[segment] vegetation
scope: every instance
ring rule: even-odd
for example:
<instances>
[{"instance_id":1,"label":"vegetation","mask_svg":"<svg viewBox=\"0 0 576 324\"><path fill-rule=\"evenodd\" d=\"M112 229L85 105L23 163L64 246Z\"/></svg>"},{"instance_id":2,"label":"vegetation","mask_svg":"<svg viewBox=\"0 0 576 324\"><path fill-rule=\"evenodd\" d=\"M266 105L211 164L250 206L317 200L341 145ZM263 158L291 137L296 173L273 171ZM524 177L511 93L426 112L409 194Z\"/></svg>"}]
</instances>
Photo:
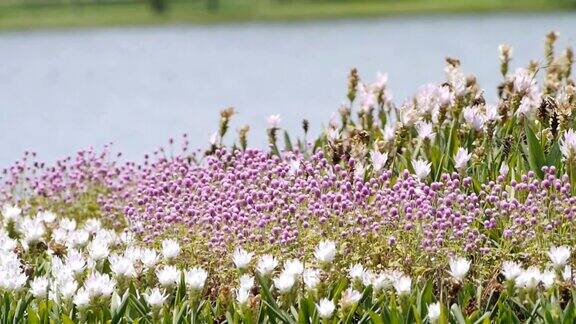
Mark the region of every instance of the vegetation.
<instances>
[{"instance_id":1,"label":"vegetation","mask_svg":"<svg viewBox=\"0 0 576 324\"><path fill-rule=\"evenodd\" d=\"M281 21L338 18L373 17L392 15L468 12L475 13L493 11L528 11L541 12L547 10L567 10L575 8L575 2L571 0L512 0L508 1L496 0L410 0L402 1L394 0L380 1L370 0L314 1L292 0L213 0L207 1L185 0L152 0L148 3L128 1L66 2L22 2L14 0L0 5L0 29L21 29L30 28L100 26L191 23L201 24L224 22L261 21Z\"/></svg>"},{"instance_id":2,"label":"vegetation","mask_svg":"<svg viewBox=\"0 0 576 324\"><path fill-rule=\"evenodd\" d=\"M281 116L268 117L269 151L250 149L246 141L247 127L240 128L236 144L231 149L221 145L235 109L222 110L218 127L206 153L191 153L186 134L178 151L174 140L139 163L121 161L107 146L101 153L88 149L47 166L31 152L2 172L0 191L0 320L4 323L126 323L130 322L227 323L570 323L576 320L576 277L573 273L576 220L576 85L572 77L573 51L569 48L557 54L556 33L546 35L543 63L511 71L512 47L503 44L500 48L502 82L496 104L487 103L474 76L464 76L457 59L447 58L446 83L424 85L413 98L397 106L387 93L387 76L380 74L374 84L363 83L355 69L349 74L347 97L349 101L311 146L307 144L308 121L303 121L303 136L294 142L288 132L281 133Z\"/></svg>"}]
</instances>

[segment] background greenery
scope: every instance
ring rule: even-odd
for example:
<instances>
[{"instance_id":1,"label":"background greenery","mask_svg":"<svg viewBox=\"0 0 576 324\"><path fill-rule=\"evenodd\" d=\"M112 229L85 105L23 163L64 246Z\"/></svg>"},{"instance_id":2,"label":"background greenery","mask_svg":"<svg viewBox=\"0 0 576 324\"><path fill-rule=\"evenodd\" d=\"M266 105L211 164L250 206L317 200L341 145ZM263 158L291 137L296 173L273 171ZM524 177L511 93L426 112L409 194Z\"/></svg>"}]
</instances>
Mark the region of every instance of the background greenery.
<instances>
[{"instance_id":1,"label":"background greenery","mask_svg":"<svg viewBox=\"0 0 576 324\"><path fill-rule=\"evenodd\" d=\"M0 29L17 29L51 27L67 27L109 25L139 25L173 23L202 23L252 21L298 20L332 18L367 17L407 14L504 11L524 12L528 11L537 12L551 10L576 10L576 0L397 0L213 0L0 0Z\"/></svg>"}]
</instances>

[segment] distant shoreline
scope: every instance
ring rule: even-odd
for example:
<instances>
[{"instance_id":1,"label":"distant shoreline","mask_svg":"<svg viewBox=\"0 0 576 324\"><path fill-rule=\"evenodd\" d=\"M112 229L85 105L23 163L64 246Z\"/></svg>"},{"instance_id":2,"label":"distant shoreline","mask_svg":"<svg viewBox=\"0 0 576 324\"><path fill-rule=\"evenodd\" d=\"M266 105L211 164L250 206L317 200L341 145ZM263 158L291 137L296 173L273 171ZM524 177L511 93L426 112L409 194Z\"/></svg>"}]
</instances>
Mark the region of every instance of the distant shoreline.
<instances>
[{"instance_id":1,"label":"distant shoreline","mask_svg":"<svg viewBox=\"0 0 576 324\"><path fill-rule=\"evenodd\" d=\"M166 13L159 15L152 12L147 3L84 4L75 6L66 4L46 5L18 5L0 6L0 30L23 30L51 28L68 28L114 26L133 26L195 24L199 25L229 23L280 22L362 18L372 18L393 16L433 14L531 13L576 11L576 2L571 3L567 1L517 0L504 3L499 1L447 0L432 0L386 1L382 2L364 1L314 2L316 3L294 2L280 3L274 0L260 1L252 1L237 3L237 0L221 0L220 8L215 12L207 11L201 3L179 2L170 2Z\"/></svg>"}]
</instances>

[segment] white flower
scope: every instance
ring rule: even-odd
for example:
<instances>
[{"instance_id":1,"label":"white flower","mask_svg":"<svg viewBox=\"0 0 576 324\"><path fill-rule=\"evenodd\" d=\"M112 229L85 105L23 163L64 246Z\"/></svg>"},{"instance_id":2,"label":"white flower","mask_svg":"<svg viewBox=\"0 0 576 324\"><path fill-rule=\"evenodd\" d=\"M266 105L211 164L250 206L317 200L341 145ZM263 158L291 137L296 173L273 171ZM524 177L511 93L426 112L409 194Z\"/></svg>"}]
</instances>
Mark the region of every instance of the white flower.
<instances>
[{"instance_id":1,"label":"white flower","mask_svg":"<svg viewBox=\"0 0 576 324\"><path fill-rule=\"evenodd\" d=\"M572 269L570 265L566 265L563 270L562 273L562 278L564 281L568 281L572 280Z\"/></svg>"},{"instance_id":2,"label":"white flower","mask_svg":"<svg viewBox=\"0 0 576 324\"><path fill-rule=\"evenodd\" d=\"M472 128L477 131L481 131L483 128L485 122L485 118L478 110L478 109L471 107L467 107L463 109L463 116L466 123Z\"/></svg>"},{"instance_id":3,"label":"white flower","mask_svg":"<svg viewBox=\"0 0 576 324\"><path fill-rule=\"evenodd\" d=\"M323 240L325 241L321 241L314 251L314 255L319 262L322 263L331 263L334 259L336 255L336 247L335 242L331 241Z\"/></svg>"},{"instance_id":4,"label":"white flower","mask_svg":"<svg viewBox=\"0 0 576 324\"><path fill-rule=\"evenodd\" d=\"M40 241L44 235L45 231L44 224L40 221L36 219L31 219L26 217L20 225L20 230L24 236L24 241L29 244Z\"/></svg>"},{"instance_id":5,"label":"white flower","mask_svg":"<svg viewBox=\"0 0 576 324\"><path fill-rule=\"evenodd\" d=\"M180 250L180 245L174 240L168 239L162 241L162 253L163 255L166 260L171 260L175 258L179 255L181 248Z\"/></svg>"},{"instance_id":6,"label":"white flower","mask_svg":"<svg viewBox=\"0 0 576 324\"><path fill-rule=\"evenodd\" d=\"M256 268L259 273L263 275L267 275L271 273L277 266L278 265L278 261L274 256L268 255L263 255L260 259L258 263Z\"/></svg>"},{"instance_id":7,"label":"white flower","mask_svg":"<svg viewBox=\"0 0 576 324\"><path fill-rule=\"evenodd\" d=\"M548 255L553 265L556 269L560 269L564 267L567 263L570 257L571 251L570 247L565 246L561 246L557 247L553 246L549 249Z\"/></svg>"},{"instance_id":8,"label":"white flower","mask_svg":"<svg viewBox=\"0 0 576 324\"><path fill-rule=\"evenodd\" d=\"M218 138L218 132L216 131L212 133L209 138L209 143L214 146L215 145L217 144Z\"/></svg>"},{"instance_id":9,"label":"white flower","mask_svg":"<svg viewBox=\"0 0 576 324\"><path fill-rule=\"evenodd\" d=\"M61 218L59 222L59 227L67 231L71 231L75 230L77 225L75 220L74 220L67 218Z\"/></svg>"},{"instance_id":10,"label":"white flower","mask_svg":"<svg viewBox=\"0 0 576 324\"><path fill-rule=\"evenodd\" d=\"M556 275L554 271L550 270L546 270L541 274L541 278L540 279L546 289L552 288L555 282Z\"/></svg>"},{"instance_id":11,"label":"white flower","mask_svg":"<svg viewBox=\"0 0 576 324\"><path fill-rule=\"evenodd\" d=\"M450 269L450 273L452 277L460 281L462 281L468 272L470 268L471 261L468 260L464 258L451 258L449 261Z\"/></svg>"},{"instance_id":12,"label":"white flower","mask_svg":"<svg viewBox=\"0 0 576 324\"><path fill-rule=\"evenodd\" d=\"M517 263L512 261L504 261L502 265L502 271L501 271L504 276L506 280L511 281L515 280L516 278L522 274L523 270L521 266Z\"/></svg>"},{"instance_id":13,"label":"white flower","mask_svg":"<svg viewBox=\"0 0 576 324\"><path fill-rule=\"evenodd\" d=\"M161 307L164 303L167 297L159 288L155 287L150 292L146 293L143 294L144 298L149 305L153 308L157 308Z\"/></svg>"},{"instance_id":14,"label":"white flower","mask_svg":"<svg viewBox=\"0 0 576 324\"><path fill-rule=\"evenodd\" d=\"M462 170L466 168L467 164L471 157L471 155L466 148L459 148L454 158L455 168L458 170Z\"/></svg>"},{"instance_id":15,"label":"white flower","mask_svg":"<svg viewBox=\"0 0 576 324\"><path fill-rule=\"evenodd\" d=\"M57 286L60 295L63 299L67 301L72 299L78 288L78 285L76 281L72 279L69 280Z\"/></svg>"},{"instance_id":16,"label":"white flower","mask_svg":"<svg viewBox=\"0 0 576 324\"><path fill-rule=\"evenodd\" d=\"M305 285L307 289L312 290L316 288L320 281L320 274L318 270L314 269L306 269L303 274L303 280Z\"/></svg>"},{"instance_id":17,"label":"white flower","mask_svg":"<svg viewBox=\"0 0 576 324\"><path fill-rule=\"evenodd\" d=\"M36 219L37 219L47 224L49 224L55 221L56 217L56 214L50 211L42 211L44 212L40 212L36 215Z\"/></svg>"},{"instance_id":18,"label":"white flower","mask_svg":"<svg viewBox=\"0 0 576 324\"><path fill-rule=\"evenodd\" d=\"M187 286L192 290L202 290L204 287L208 274L206 271L201 268L197 267L195 267L185 273L185 281Z\"/></svg>"},{"instance_id":19,"label":"white flower","mask_svg":"<svg viewBox=\"0 0 576 324\"><path fill-rule=\"evenodd\" d=\"M427 177L431 170L431 163L428 163L424 160L413 160L412 163L416 177L421 180L423 180Z\"/></svg>"},{"instance_id":20,"label":"white flower","mask_svg":"<svg viewBox=\"0 0 576 324\"><path fill-rule=\"evenodd\" d=\"M156 272L156 275L161 286L166 287L170 287L176 284L180 281L180 272L175 266L169 265L165 266L161 269Z\"/></svg>"},{"instance_id":21,"label":"white flower","mask_svg":"<svg viewBox=\"0 0 576 324\"><path fill-rule=\"evenodd\" d=\"M102 227L101 222L100 220L93 218L89 218L91 219L86 220L83 227L85 231L86 231L92 234L99 232Z\"/></svg>"},{"instance_id":22,"label":"white flower","mask_svg":"<svg viewBox=\"0 0 576 324\"><path fill-rule=\"evenodd\" d=\"M246 273L239 278L240 288L246 290L251 290L254 285L254 278Z\"/></svg>"},{"instance_id":23,"label":"white flower","mask_svg":"<svg viewBox=\"0 0 576 324\"><path fill-rule=\"evenodd\" d=\"M372 284L375 291L378 291L387 289L393 285L394 279L389 273L385 272L384 273L380 273L374 276Z\"/></svg>"},{"instance_id":24,"label":"white flower","mask_svg":"<svg viewBox=\"0 0 576 324\"><path fill-rule=\"evenodd\" d=\"M499 171L500 175L504 176L508 176L507 175L509 171L509 166L505 163L503 163L500 168Z\"/></svg>"},{"instance_id":25,"label":"white flower","mask_svg":"<svg viewBox=\"0 0 576 324\"><path fill-rule=\"evenodd\" d=\"M111 271L118 277L135 277L136 273L133 263L130 259L123 256L116 255L112 255L109 259Z\"/></svg>"},{"instance_id":26,"label":"white flower","mask_svg":"<svg viewBox=\"0 0 576 324\"><path fill-rule=\"evenodd\" d=\"M82 309L87 307L90 303L90 296L86 289L82 288L80 288L76 293L76 294L73 299L73 303L75 304L77 308Z\"/></svg>"},{"instance_id":27,"label":"white flower","mask_svg":"<svg viewBox=\"0 0 576 324\"><path fill-rule=\"evenodd\" d=\"M436 134L433 131L433 127L432 123L422 122L421 122L417 124L418 139L419 137L421 140L428 139L431 141L435 140L434 139Z\"/></svg>"},{"instance_id":28,"label":"white flower","mask_svg":"<svg viewBox=\"0 0 576 324\"><path fill-rule=\"evenodd\" d=\"M122 302L122 298L120 296L117 292L114 292L112 295L110 303L110 309L112 313L115 313L118 309L120 306Z\"/></svg>"},{"instance_id":29,"label":"white flower","mask_svg":"<svg viewBox=\"0 0 576 324\"><path fill-rule=\"evenodd\" d=\"M383 138L385 142L390 142L394 140L396 135L396 130L395 126L386 125L386 126L383 131Z\"/></svg>"},{"instance_id":30,"label":"white flower","mask_svg":"<svg viewBox=\"0 0 576 324\"><path fill-rule=\"evenodd\" d=\"M123 231L120 236L120 238L121 242L127 245L129 245L133 244L135 240L135 236L133 232L127 231Z\"/></svg>"},{"instance_id":31,"label":"white flower","mask_svg":"<svg viewBox=\"0 0 576 324\"><path fill-rule=\"evenodd\" d=\"M140 261L143 251L141 248L133 246L128 246L124 252L124 256L132 260L133 262Z\"/></svg>"},{"instance_id":32,"label":"white flower","mask_svg":"<svg viewBox=\"0 0 576 324\"><path fill-rule=\"evenodd\" d=\"M82 255L82 254L75 250L71 249L68 253L65 260L66 264L66 268L73 272L73 273L78 274L85 270L84 269L86 265L86 261Z\"/></svg>"},{"instance_id":33,"label":"white flower","mask_svg":"<svg viewBox=\"0 0 576 324\"><path fill-rule=\"evenodd\" d=\"M331 318L335 309L335 304L330 300L326 298L322 298L316 305L317 310L318 312L318 316L323 319L327 319Z\"/></svg>"},{"instance_id":34,"label":"white flower","mask_svg":"<svg viewBox=\"0 0 576 324\"><path fill-rule=\"evenodd\" d=\"M370 153L371 157L372 164L373 170L377 173L383 168L388 158L388 154L386 153L381 153L377 150L375 150Z\"/></svg>"},{"instance_id":35,"label":"white flower","mask_svg":"<svg viewBox=\"0 0 576 324\"><path fill-rule=\"evenodd\" d=\"M108 257L109 253L109 249L107 243L96 239L89 243L88 248L88 252L90 257L95 261L99 261L104 259Z\"/></svg>"},{"instance_id":36,"label":"white flower","mask_svg":"<svg viewBox=\"0 0 576 324\"><path fill-rule=\"evenodd\" d=\"M393 285L396 291L399 296L407 295L410 293L412 280L409 276L403 275L398 276L400 277L394 278L394 280Z\"/></svg>"},{"instance_id":37,"label":"white flower","mask_svg":"<svg viewBox=\"0 0 576 324\"><path fill-rule=\"evenodd\" d=\"M111 296L114 291L116 283L108 274L104 274L97 272L93 272L86 280L84 283L84 287L89 294L90 298L95 297L101 297L99 296L107 297Z\"/></svg>"},{"instance_id":38,"label":"white flower","mask_svg":"<svg viewBox=\"0 0 576 324\"><path fill-rule=\"evenodd\" d=\"M279 125L281 121L280 115L278 114L272 114L274 115L270 115L267 119L268 128L278 128Z\"/></svg>"},{"instance_id":39,"label":"white flower","mask_svg":"<svg viewBox=\"0 0 576 324\"><path fill-rule=\"evenodd\" d=\"M296 277L302 274L304 270L304 266L302 262L296 259L292 259L286 262L285 263L284 268L284 272L285 272L295 277Z\"/></svg>"},{"instance_id":40,"label":"white flower","mask_svg":"<svg viewBox=\"0 0 576 324\"><path fill-rule=\"evenodd\" d=\"M363 266L361 264L357 263L358 264L355 264L351 267L350 268L348 272L351 279L354 280L361 280L363 275L364 275L365 270Z\"/></svg>"},{"instance_id":41,"label":"white flower","mask_svg":"<svg viewBox=\"0 0 576 324\"><path fill-rule=\"evenodd\" d=\"M361 163L357 163L354 168L354 176L358 178L364 178L365 172L365 168L363 164Z\"/></svg>"},{"instance_id":42,"label":"white flower","mask_svg":"<svg viewBox=\"0 0 576 324\"><path fill-rule=\"evenodd\" d=\"M351 306L355 304L361 299L362 295L361 293L356 290L352 288L348 288L342 295L340 302L341 306L344 308Z\"/></svg>"},{"instance_id":43,"label":"white flower","mask_svg":"<svg viewBox=\"0 0 576 324\"><path fill-rule=\"evenodd\" d=\"M428 306L428 317L430 321L430 322L434 323L437 322L440 316L441 312L441 308L439 303L437 302L435 303L433 303Z\"/></svg>"},{"instance_id":44,"label":"white flower","mask_svg":"<svg viewBox=\"0 0 576 324\"><path fill-rule=\"evenodd\" d=\"M488 121L498 121L502 118L501 117L499 114L498 107L495 105L485 105L485 119Z\"/></svg>"},{"instance_id":45,"label":"white flower","mask_svg":"<svg viewBox=\"0 0 576 324\"><path fill-rule=\"evenodd\" d=\"M575 130L570 129L566 131L565 131L561 140L560 141L560 148L564 158L566 159L570 159L576 156L576 132L573 131Z\"/></svg>"},{"instance_id":46,"label":"white flower","mask_svg":"<svg viewBox=\"0 0 576 324\"><path fill-rule=\"evenodd\" d=\"M301 163L299 159L298 161L297 159L295 160L291 160L288 162L289 168L289 169L288 173L291 175L295 175L300 168Z\"/></svg>"},{"instance_id":47,"label":"white flower","mask_svg":"<svg viewBox=\"0 0 576 324\"><path fill-rule=\"evenodd\" d=\"M30 284L30 291L34 297L39 298L46 298L48 294L49 281L47 277L45 276L41 276L33 279L33 280Z\"/></svg>"},{"instance_id":48,"label":"white flower","mask_svg":"<svg viewBox=\"0 0 576 324\"><path fill-rule=\"evenodd\" d=\"M284 271L278 277L273 279L274 285L279 291L282 294L288 293L291 290L295 283L295 279L293 274L289 273L288 273Z\"/></svg>"},{"instance_id":49,"label":"white flower","mask_svg":"<svg viewBox=\"0 0 576 324\"><path fill-rule=\"evenodd\" d=\"M22 211L18 206L12 205L4 205L2 211L2 215L4 220L4 224L7 224L10 220L14 221L20 216Z\"/></svg>"},{"instance_id":50,"label":"white flower","mask_svg":"<svg viewBox=\"0 0 576 324\"><path fill-rule=\"evenodd\" d=\"M140 259L143 264L148 268L150 268L154 267L159 260L159 258L156 251L151 249L145 249L141 251Z\"/></svg>"},{"instance_id":51,"label":"white flower","mask_svg":"<svg viewBox=\"0 0 576 324\"><path fill-rule=\"evenodd\" d=\"M541 273L539 269L535 267L529 267L529 268L523 271L516 279L516 285L523 288L531 290L532 289L536 288L539 283L541 279Z\"/></svg>"},{"instance_id":52,"label":"white flower","mask_svg":"<svg viewBox=\"0 0 576 324\"><path fill-rule=\"evenodd\" d=\"M375 280L376 276L376 275L373 271L369 270L364 270L361 275L360 281L361 281L363 285L367 287L368 286L373 284Z\"/></svg>"},{"instance_id":53,"label":"white flower","mask_svg":"<svg viewBox=\"0 0 576 324\"><path fill-rule=\"evenodd\" d=\"M244 305L248 302L249 298L249 290L241 288L237 289L236 290L236 299L239 305Z\"/></svg>"},{"instance_id":54,"label":"white flower","mask_svg":"<svg viewBox=\"0 0 576 324\"><path fill-rule=\"evenodd\" d=\"M234 252L233 257L233 261L235 265L238 269L245 269L249 264L253 256L253 253L245 251L245 250L239 247Z\"/></svg>"},{"instance_id":55,"label":"white flower","mask_svg":"<svg viewBox=\"0 0 576 324\"><path fill-rule=\"evenodd\" d=\"M70 246L75 247L81 247L85 245L88 241L90 236L89 232L85 230L77 230L79 231L74 231L68 234L69 238L67 242Z\"/></svg>"},{"instance_id":56,"label":"white flower","mask_svg":"<svg viewBox=\"0 0 576 324\"><path fill-rule=\"evenodd\" d=\"M513 76L513 80L514 90L517 92L526 92L531 87L533 82L533 78L530 74L528 70L523 68L518 68L515 72Z\"/></svg>"}]
</instances>

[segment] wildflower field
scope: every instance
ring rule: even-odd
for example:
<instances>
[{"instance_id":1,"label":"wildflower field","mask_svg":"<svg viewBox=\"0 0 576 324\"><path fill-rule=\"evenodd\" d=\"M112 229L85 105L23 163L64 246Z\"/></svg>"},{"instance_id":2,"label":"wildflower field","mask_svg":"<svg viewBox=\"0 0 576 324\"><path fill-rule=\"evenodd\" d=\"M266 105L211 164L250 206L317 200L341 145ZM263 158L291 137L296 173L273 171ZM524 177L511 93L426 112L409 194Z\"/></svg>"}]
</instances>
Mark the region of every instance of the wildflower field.
<instances>
[{"instance_id":1,"label":"wildflower field","mask_svg":"<svg viewBox=\"0 0 576 324\"><path fill-rule=\"evenodd\" d=\"M554 48L558 35L552 31L545 38L543 58L513 69L513 49L507 45L499 46L501 81L496 102L488 103L474 75L465 75L457 58L446 58L446 82L421 86L412 98L397 106L389 94L386 75L379 74L375 83L364 83L354 69L348 77L347 103L332 117L319 137L308 133L309 121L303 120L301 134L290 134L282 129L280 115L268 117L269 149L251 149L247 143L248 125L239 129L232 146L223 145L234 111L231 107L221 112L218 130L205 151L190 149L187 135L137 162L127 162L110 147L84 150L48 165L29 151L0 175L0 323L494 323L576 323L576 279L572 272L572 248L576 243L576 135L575 129L576 86L572 78L573 50Z\"/></svg>"}]
</instances>

